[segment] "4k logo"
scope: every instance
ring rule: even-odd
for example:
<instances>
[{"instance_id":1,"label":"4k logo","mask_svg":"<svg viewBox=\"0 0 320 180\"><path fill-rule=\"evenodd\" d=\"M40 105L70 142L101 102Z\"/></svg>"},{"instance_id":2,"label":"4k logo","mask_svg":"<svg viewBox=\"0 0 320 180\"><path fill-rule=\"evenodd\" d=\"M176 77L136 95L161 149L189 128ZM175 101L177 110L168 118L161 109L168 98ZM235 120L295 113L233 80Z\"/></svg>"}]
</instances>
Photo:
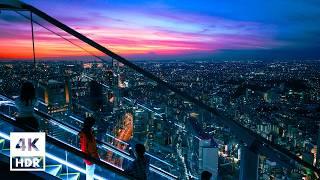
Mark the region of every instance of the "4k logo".
<instances>
[{"instance_id":1,"label":"4k logo","mask_svg":"<svg viewBox=\"0 0 320 180\"><path fill-rule=\"evenodd\" d=\"M39 150L35 144L39 139L40 138L34 138L32 142L30 141L33 139L29 138L28 139L28 151L32 151L32 148L36 150L36 151L40 151ZM21 148L22 151L25 151L26 147L25 144L25 140L26 142L25 138L20 138L20 139L17 145L16 146L17 149Z\"/></svg>"},{"instance_id":2,"label":"4k logo","mask_svg":"<svg viewBox=\"0 0 320 180\"><path fill-rule=\"evenodd\" d=\"M14 132L10 133L10 170L13 171L44 171L45 167L45 133L35 132Z\"/></svg>"}]
</instances>

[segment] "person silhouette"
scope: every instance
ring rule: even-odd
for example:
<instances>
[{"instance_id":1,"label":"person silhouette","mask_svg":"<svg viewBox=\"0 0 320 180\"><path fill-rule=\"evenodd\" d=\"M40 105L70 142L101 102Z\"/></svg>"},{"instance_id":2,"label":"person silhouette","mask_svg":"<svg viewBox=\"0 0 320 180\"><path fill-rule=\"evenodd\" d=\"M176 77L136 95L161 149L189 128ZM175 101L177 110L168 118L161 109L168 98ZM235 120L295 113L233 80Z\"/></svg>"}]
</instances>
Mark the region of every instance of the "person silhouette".
<instances>
[{"instance_id":1,"label":"person silhouette","mask_svg":"<svg viewBox=\"0 0 320 180\"><path fill-rule=\"evenodd\" d=\"M208 171L203 171L201 174L201 180L210 180L212 176L212 175L213 174Z\"/></svg>"},{"instance_id":2,"label":"person silhouette","mask_svg":"<svg viewBox=\"0 0 320 180\"><path fill-rule=\"evenodd\" d=\"M125 173L129 174L128 175L140 180L146 180L149 168L149 158L145 156L145 150L146 152L144 145L140 144L136 144L135 147L135 151L136 159L131 163L127 169L125 169Z\"/></svg>"},{"instance_id":3,"label":"person silhouette","mask_svg":"<svg viewBox=\"0 0 320 180\"><path fill-rule=\"evenodd\" d=\"M99 154L98 154L96 142L92 127L95 123L95 119L92 117L87 117L84 122L82 130L79 133L80 141L80 145L81 151L95 158L99 158ZM93 180L94 178L95 164L85 159L84 160L84 161L86 165L86 180Z\"/></svg>"},{"instance_id":4,"label":"person silhouette","mask_svg":"<svg viewBox=\"0 0 320 180\"><path fill-rule=\"evenodd\" d=\"M27 131L38 131L39 129L39 123L37 119L35 118L34 113L34 106L36 105L37 101L35 97L35 89L32 83L27 81L22 84L20 92L20 96L15 101L16 106L18 110L18 113L16 118L16 122L26 128L27 128Z\"/></svg>"}]
</instances>

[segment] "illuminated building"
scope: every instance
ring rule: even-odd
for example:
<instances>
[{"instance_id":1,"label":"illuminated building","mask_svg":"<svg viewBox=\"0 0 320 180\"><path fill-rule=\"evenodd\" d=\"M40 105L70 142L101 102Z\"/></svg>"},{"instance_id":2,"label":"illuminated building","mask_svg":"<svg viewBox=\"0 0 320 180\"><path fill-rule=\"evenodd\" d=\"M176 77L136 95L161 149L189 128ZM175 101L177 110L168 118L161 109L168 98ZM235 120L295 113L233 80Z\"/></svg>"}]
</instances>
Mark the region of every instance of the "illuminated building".
<instances>
[{"instance_id":1,"label":"illuminated building","mask_svg":"<svg viewBox=\"0 0 320 180\"><path fill-rule=\"evenodd\" d=\"M187 124L189 129L193 134L190 139L190 141L192 144L193 148L191 149L193 156L194 157L189 157L189 161L194 164L198 170L199 175L202 171L208 171L212 173L212 177L213 179L217 179L218 173L218 145L215 141L212 136L209 135L203 131L200 124L197 120L198 114L194 113L191 113L191 117L188 119ZM198 163L194 163L195 160Z\"/></svg>"},{"instance_id":2,"label":"illuminated building","mask_svg":"<svg viewBox=\"0 0 320 180\"><path fill-rule=\"evenodd\" d=\"M204 171L208 171L212 173L212 179L217 179L218 173L218 145L214 140L213 138L198 137L199 143L199 170L200 172Z\"/></svg>"},{"instance_id":3,"label":"illuminated building","mask_svg":"<svg viewBox=\"0 0 320 180\"><path fill-rule=\"evenodd\" d=\"M113 71L111 70L107 70L106 73L106 77L107 75L106 79L107 77L106 82L109 87L111 87L113 86Z\"/></svg>"},{"instance_id":4,"label":"illuminated building","mask_svg":"<svg viewBox=\"0 0 320 180\"><path fill-rule=\"evenodd\" d=\"M147 133L146 126L146 122L148 122L148 113L142 110L136 110L135 113L135 118L133 124L133 130L134 128L133 134L134 138L136 138L141 141L145 138Z\"/></svg>"},{"instance_id":5,"label":"illuminated building","mask_svg":"<svg viewBox=\"0 0 320 180\"><path fill-rule=\"evenodd\" d=\"M91 110L100 112L103 111L104 111L104 106L105 102L103 94L103 88L101 84L100 84L96 81L91 81L89 84L89 90L90 88L89 97L89 106Z\"/></svg>"},{"instance_id":6,"label":"illuminated building","mask_svg":"<svg viewBox=\"0 0 320 180\"><path fill-rule=\"evenodd\" d=\"M62 82L55 80L49 80L46 82L40 82L38 85L38 92L41 100L42 98L47 107L47 111L49 114L56 115L57 113L61 113L66 112L69 107L70 101L70 86L68 82Z\"/></svg>"}]
</instances>

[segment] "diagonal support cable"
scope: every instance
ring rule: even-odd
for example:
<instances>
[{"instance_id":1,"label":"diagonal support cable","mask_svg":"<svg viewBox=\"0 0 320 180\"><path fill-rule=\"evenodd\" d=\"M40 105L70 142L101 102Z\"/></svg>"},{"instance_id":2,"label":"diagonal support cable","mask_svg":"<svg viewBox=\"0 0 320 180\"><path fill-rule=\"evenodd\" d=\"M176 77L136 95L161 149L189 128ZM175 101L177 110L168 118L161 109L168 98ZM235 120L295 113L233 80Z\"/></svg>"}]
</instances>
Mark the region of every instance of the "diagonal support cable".
<instances>
[{"instance_id":1,"label":"diagonal support cable","mask_svg":"<svg viewBox=\"0 0 320 180\"><path fill-rule=\"evenodd\" d=\"M36 66L35 48L34 39L34 34L33 19L33 15L32 14L34 13L30 12L30 22L31 28L32 40L33 54L34 70Z\"/></svg>"},{"instance_id":2,"label":"diagonal support cable","mask_svg":"<svg viewBox=\"0 0 320 180\"><path fill-rule=\"evenodd\" d=\"M32 12L30 12L31 14L31 16L29 17L23 14L18 11L14 11L18 14L27 19L31 21L32 33L33 48L33 52L34 64L35 62L35 58L34 41L33 27L33 23L34 23L38 25L52 33L68 42L84 51L90 55L95 57L101 60L101 61L105 61L106 60L94 54L86 49L75 43L67 38L56 32L47 27L36 21L32 18Z\"/></svg>"}]
</instances>

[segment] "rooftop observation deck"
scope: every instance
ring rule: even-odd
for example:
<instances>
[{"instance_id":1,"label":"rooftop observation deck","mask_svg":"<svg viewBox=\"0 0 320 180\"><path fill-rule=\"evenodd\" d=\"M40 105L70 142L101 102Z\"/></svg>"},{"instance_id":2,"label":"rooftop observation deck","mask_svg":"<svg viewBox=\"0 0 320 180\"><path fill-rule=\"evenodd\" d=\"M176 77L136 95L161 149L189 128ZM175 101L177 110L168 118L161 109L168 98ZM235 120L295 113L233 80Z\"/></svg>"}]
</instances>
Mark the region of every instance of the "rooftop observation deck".
<instances>
[{"instance_id":1,"label":"rooftop observation deck","mask_svg":"<svg viewBox=\"0 0 320 180\"><path fill-rule=\"evenodd\" d=\"M1 12L0 17L11 17L11 19L19 19L19 30L30 32L30 47L31 61L5 63L1 66L5 69L7 79L1 81L0 110L0 141L3 145L1 152L5 157L9 153L7 148L9 132L20 125L15 123L16 107L14 100L19 94L19 85L26 80L32 81L36 88L38 104L35 108L35 115L40 121L40 130L46 132L48 136L47 154L48 160L46 173L59 178L85 179L85 168L82 162L83 157L94 160L98 166L95 175L95 179L130 179L123 171L134 158L130 152L130 147L137 143L143 143L147 149L147 155L151 158L149 178L164 179L199 179L201 172L208 169L216 178L224 178L233 177L241 179L257 179L270 176L265 169L274 171L273 176L280 177L300 178L308 176L318 178L319 169L282 146L259 135L256 129L245 126L242 122L233 120L225 110L210 106L205 102L179 89L174 85L158 77L57 20L44 12L32 6L19 1L0 1ZM86 116L94 116L97 120L95 128L98 145L100 160L91 158L80 152L78 134ZM71 57L62 59L57 52L69 53ZM55 38L55 44L47 43L47 38ZM45 46L50 48L45 57L42 51ZM4 23L13 24L10 19Z\"/></svg>"}]
</instances>

